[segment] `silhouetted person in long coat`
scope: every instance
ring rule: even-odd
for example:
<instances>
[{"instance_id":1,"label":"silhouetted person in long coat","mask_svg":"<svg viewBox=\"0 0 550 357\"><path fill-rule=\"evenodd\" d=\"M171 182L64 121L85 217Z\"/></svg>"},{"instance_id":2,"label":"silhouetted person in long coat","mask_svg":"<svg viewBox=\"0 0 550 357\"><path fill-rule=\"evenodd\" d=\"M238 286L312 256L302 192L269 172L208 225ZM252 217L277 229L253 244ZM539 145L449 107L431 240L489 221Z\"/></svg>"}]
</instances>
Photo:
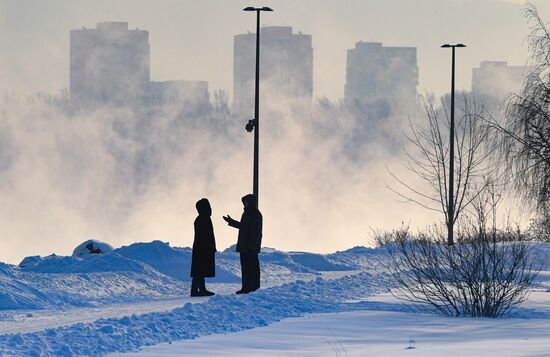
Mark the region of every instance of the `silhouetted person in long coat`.
<instances>
[{"instance_id":1,"label":"silhouetted person in long coat","mask_svg":"<svg viewBox=\"0 0 550 357\"><path fill-rule=\"evenodd\" d=\"M262 236L262 231L263 217L257 207L257 202L254 195L250 194L242 198L244 209L240 222L235 220L228 215L223 217L226 222L231 226L239 229L236 251L240 253L240 258L242 273L242 288L235 293L240 294L245 294L256 290L260 288L260 268L258 255L260 251Z\"/></svg>"},{"instance_id":2,"label":"silhouetted person in long coat","mask_svg":"<svg viewBox=\"0 0 550 357\"><path fill-rule=\"evenodd\" d=\"M207 290L205 284L205 277L215 277L215 255L216 249L214 233L211 218L212 210L209 202L205 197L196 203L196 208L199 214L194 223L194 238L192 254L191 272L190 274L192 278L191 296L211 296L216 294Z\"/></svg>"}]
</instances>

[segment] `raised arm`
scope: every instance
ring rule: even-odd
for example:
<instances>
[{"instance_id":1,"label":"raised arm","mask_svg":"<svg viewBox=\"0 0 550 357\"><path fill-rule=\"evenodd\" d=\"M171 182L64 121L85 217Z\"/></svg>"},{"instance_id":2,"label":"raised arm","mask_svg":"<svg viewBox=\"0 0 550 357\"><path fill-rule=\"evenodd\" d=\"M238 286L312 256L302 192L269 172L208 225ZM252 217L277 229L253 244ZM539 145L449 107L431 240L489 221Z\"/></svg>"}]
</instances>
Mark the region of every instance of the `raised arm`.
<instances>
[{"instance_id":1,"label":"raised arm","mask_svg":"<svg viewBox=\"0 0 550 357\"><path fill-rule=\"evenodd\" d=\"M240 227L240 222L234 219L228 215L227 216L223 216L223 219L227 222L229 226L239 229Z\"/></svg>"}]
</instances>

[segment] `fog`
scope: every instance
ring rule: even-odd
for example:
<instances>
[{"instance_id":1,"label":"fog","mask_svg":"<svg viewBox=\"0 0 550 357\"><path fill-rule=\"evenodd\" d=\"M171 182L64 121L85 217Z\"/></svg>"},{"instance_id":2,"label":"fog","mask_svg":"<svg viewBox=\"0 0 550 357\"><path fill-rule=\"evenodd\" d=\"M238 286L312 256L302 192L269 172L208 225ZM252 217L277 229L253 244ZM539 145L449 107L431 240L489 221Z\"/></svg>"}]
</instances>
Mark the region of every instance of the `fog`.
<instances>
[{"instance_id":1,"label":"fog","mask_svg":"<svg viewBox=\"0 0 550 357\"><path fill-rule=\"evenodd\" d=\"M51 3L36 1L1 1L0 107L0 261L16 263L26 255L68 254L83 240L93 238L108 242L113 246L157 239L179 246L191 246L195 201L208 196L213 208L213 221L219 250L235 243L237 234L220 218L227 213L238 219L242 211L241 197L252 190L252 136L243 129L248 118L235 117L223 110L207 108L191 113L176 105L134 108L104 107L93 110L74 110L63 96L35 96L38 92L54 94L68 87L68 31L108 20L126 21L150 32L152 80L189 79L209 80L210 90L232 88L232 35L252 29L255 20L240 10L246 2L138 1L58 1ZM287 103L270 93L261 93L272 100L262 105L260 204L264 217L264 245L280 249L327 252L371 243L370 230L394 228L404 223L421 228L441 218L414 205L399 203L386 186L389 180L387 166L402 176L400 148L407 120L417 118L419 113L399 113L370 130L338 106L343 93L346 51L360 40L382 42L386 45L417 46L420 71L419 92L443 94L448 86L449 53L439 48L440 43L462 41L470 47L461 50L457 87L469 89L472 69L485 59L501 59L513 64L524 64L527 54L523 39L528 30L517 3L495 1L352 1L346 2L328 1L275 1L267 3L277 11L264 17L264 25L289 25L313 36L314 58L314 96L330 98L319 103ZM367 131L369 142L361 142L354 133ZM535 1L544 17L549 6Z\"/></svg>"},{"instance_id":2,"label":"fog","mask_svg":"<svg viewBox=\"0 0 550 357\"><path fill-rule=\"evenodd\" d=\"M5 96L1 104L3 119L0 131L2 146L0 229L2 239L1 260L15 262L30 254L70 254L73 247L85 239L95 238L117 246L138 241L162 240L178 246L188 246L192 244L196 201L203 197L209 198L213 208L213 220L219 248L223 249L235 242L237 232L226 225L221 216L227 213L238 219L242 211L241 196L251 191L253 135L244 130L245 121L224 112L206 108L195 114L186 113L179 106L128 109L107 107L91 111L68 113L62 109L68 104L54 105L43 99ZM410 220L416 225L430 224L432 219L421 209L399 205L385 187L386 165L391 162L398 163L391 135L393 128L371 129L382 136L362 144L353 134L362 124L340 109L337 104L309 105L295 102L292 109L281 100L272 100L270 105L263 106L260 178L260 204L265 218L264 245L289 250L332 251L358 245L369 245L370 228L392 228Z\"/></svg>"}]
</instances>

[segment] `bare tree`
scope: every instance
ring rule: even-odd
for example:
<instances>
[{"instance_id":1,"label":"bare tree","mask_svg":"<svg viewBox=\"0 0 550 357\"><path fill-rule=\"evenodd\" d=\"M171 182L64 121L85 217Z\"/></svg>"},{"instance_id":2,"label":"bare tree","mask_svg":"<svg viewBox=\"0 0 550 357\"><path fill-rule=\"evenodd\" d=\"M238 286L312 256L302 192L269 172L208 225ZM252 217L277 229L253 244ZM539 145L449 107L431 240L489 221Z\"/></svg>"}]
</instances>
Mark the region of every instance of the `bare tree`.
<instances>
[{"instance_id":1,"label":"bare tree","mask_svg":"<svg viewBox=\"0 0 550 357\"><path fill-rule=\"evenodd\" d=\"M527 37L530 53L530 58L525 81L521 93L510 95L507 101L504 122L500 123L492 119L491 124L501 134L500 151L505 160L507 171L517 190L527 201L532 202L534 207L543 215L548 215L550 198L550 32L533 5L528 4L524 13L531 25L531 31Z\"/></svg>"},{"instance_id":2,"label":"bare tree","mask_svg":"<svg viewBox=\"0 0 550 357\"><path fill-rule=\"evenodd\" d=\"M437 110L431 100L424 99L426 125L417 125L410 122L410 132L407 136L409 147L405 149L406 160L405 168L427 185L426 189L417 187L409 182L398 177L390 170L390 174L400 187L387 186L401 198L408 202L413 202L427 209L443 213L444 221L448 231L448 244L453 246L452 228L464 210L479 194L485 187L483 176L491 174L491 166L488 159L493 150L485 144L489 139L490 133L483 119L484 112L475 102L463 95L462 115L458 116L455 131L455 145L456 149L454 178L455 184L453 200L449 200L448 184L449 176L449 166L448 162L450 155L448 134L450 122L448 112L445 106ZM448 211L454 212L452 217Z\"/></svg>"},{"instance_id":3,"label":"bare tree","mask_svg":"<svg viewBox=\"0 0 550 357\"><path fill-rule=\"evenodd\" d=\"M503 200L502 190L504 185L497 183L497 180L492 177L486 177L484 182L481 183L482 189L475 187L474 191L479 193L471 203L470 207L467 208L468 213L466 216L462 225L465 226L475 227L479 235L483 237L490 236L495 243L498 239L497 238L498 229L497 224L497 211Z\"/></svg>"}]
</instances>

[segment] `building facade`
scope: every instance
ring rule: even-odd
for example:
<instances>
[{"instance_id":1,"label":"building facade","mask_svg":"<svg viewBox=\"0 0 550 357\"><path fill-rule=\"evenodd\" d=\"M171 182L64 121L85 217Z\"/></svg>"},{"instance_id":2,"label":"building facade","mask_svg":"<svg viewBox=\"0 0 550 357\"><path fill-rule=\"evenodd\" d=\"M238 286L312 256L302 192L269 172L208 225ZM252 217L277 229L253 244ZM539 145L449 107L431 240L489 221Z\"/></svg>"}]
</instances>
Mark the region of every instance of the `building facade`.
<instances>
[{"instance_id":1,"label":"building facade","mask_svg":"<svg viewBox=\"0 0 550 357\"><path fill-rule=\"evenodd\" d=\"M128 22L105 22L97 24L97 28L73 30L70 33L70 89L71 99L78 101L120 104L141 101L147 97L150 79L150 48L147 31L139 30L128 30Z\"/></svg>"},{"instance_id":2,"label":"building facade","mask_svg":"<svg viewBox=\"0 0 550 357\"><path fill-rule=\"evenodd\" d=\"M344 101L348 107L361 112L372 119L389 117L397 112L405 112L412 106L416 104L418 79L417 52L416 47L386 47L379 43L359 41L354 48L347 51L346 81L344 95Z\"/></svg>"},{"instance_id":3,"label":"building facade","mask_svg":"<svg viewBox=\"0 0 550 357\"><path fill-rule=\"evenodd\" d=\"M299 99L307 99L311 100L313 92L313 52L311 35L292 32L292 27L274 26L261 28L260 67L260 89L263 102ZM234 35L233 100L233 108L235 112L251 114L254 112L254 96L256 49L256 33L251 33Z\"/></svg>"},{"instance_id":4,"label":"building facade","mask_svg":"<svg viewBox=\"0 0 550 357\"><path fill-rule=\"evenodd\" d=\"M520 90L525 78L526 72L526 67L522 66L510 66L504 61L482 61L480 67L472 69L472 92L477 99L482 100L487 109L494 111L498 109L510 93L515 93Z\"/></svg>"}]
</instances>

